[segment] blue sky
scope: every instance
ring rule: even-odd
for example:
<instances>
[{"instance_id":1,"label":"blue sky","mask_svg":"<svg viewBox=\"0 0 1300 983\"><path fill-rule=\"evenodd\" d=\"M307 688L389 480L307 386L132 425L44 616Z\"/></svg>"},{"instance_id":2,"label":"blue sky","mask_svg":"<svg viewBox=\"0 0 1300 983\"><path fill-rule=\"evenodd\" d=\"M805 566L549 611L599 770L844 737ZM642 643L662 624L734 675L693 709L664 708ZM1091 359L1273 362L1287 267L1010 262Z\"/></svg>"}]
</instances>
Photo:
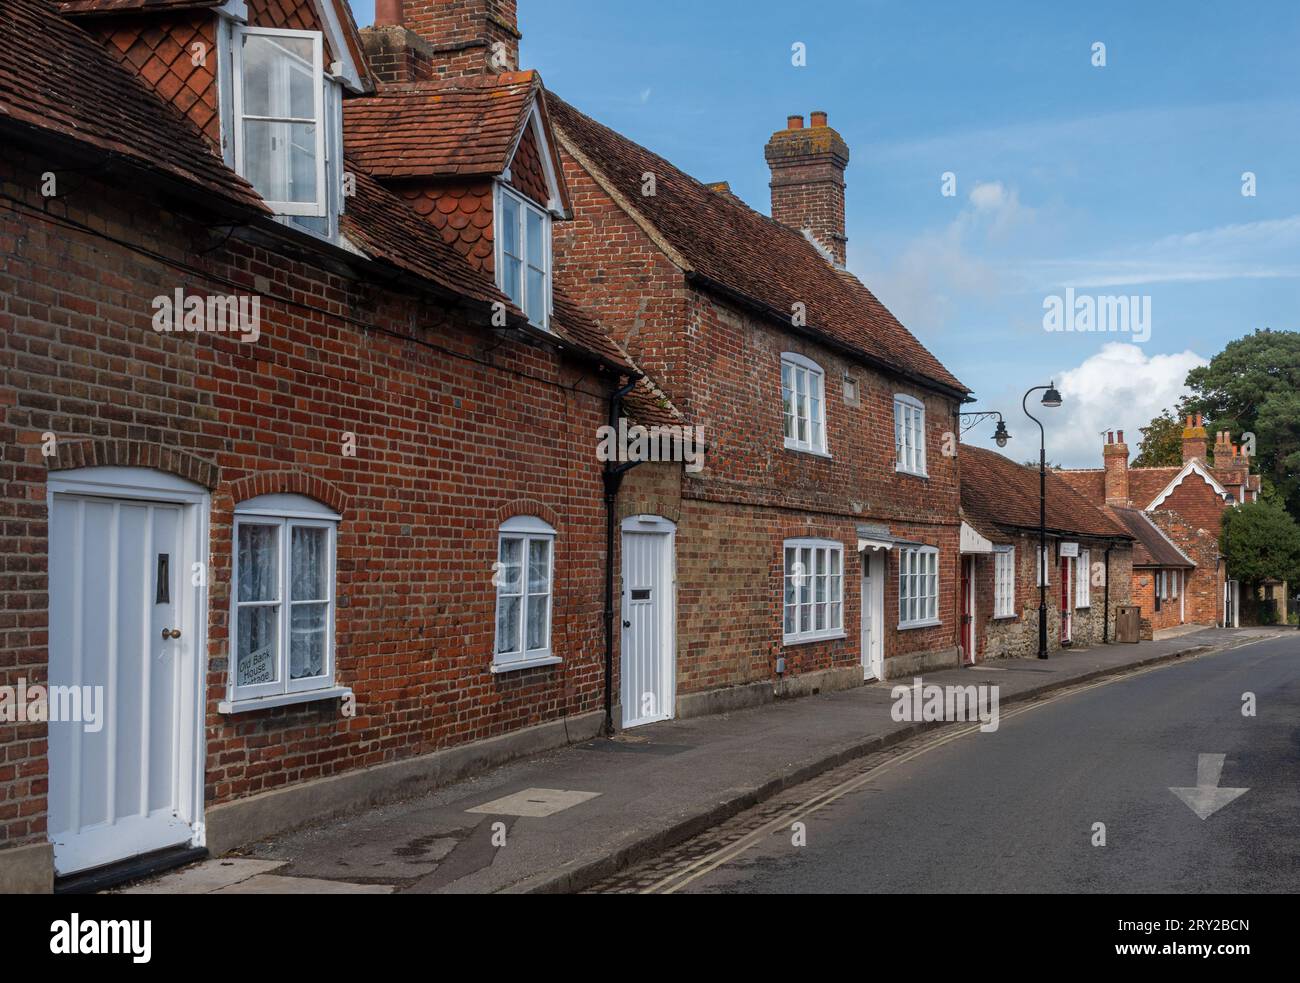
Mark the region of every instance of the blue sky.
<instances>
[{"instance_id":1,"label":"blue sky","mask_svg":"<svg viewBox=\"0 0 1300 983\"><path fill-rule=\"evenodd\" d=\"M1021 460L1037 456L1034 436L1018 405L1025 388L1056 378L1067 404L1048 415L1050 457L1069 466L1100 466L1100 430L1122 428L1132 432L1177 398L1187 370L1258 327L1300 330L1300 5L1291 0L1236 4L1198 0L961 3L908 0L655 0L519 0L523 66L540 69L548 85L574 104L705 180L725 180L752 206L766 212L770 201L762 146L789 114L825 109L853 151L848 176L849 266L981 399L975 408L1002 409L1018 442L1006 451ZM1150 339L1140 345L1123 333L1050 333L1043 328L1044 301L1069 287L1079 295L1120 295L1151 299ZM359 25L373 21L372 0L352 0ZM941 195L943 173L956 175L957 195ZM806 67L791 64L794 43L806 45ZM1242 196L1243 172L1255 174L1256 195ZM1095 42L1105 44L1105 67L1093 66ZM986 443L987 427L967 438Z\"/></svg>"}]
</instances>

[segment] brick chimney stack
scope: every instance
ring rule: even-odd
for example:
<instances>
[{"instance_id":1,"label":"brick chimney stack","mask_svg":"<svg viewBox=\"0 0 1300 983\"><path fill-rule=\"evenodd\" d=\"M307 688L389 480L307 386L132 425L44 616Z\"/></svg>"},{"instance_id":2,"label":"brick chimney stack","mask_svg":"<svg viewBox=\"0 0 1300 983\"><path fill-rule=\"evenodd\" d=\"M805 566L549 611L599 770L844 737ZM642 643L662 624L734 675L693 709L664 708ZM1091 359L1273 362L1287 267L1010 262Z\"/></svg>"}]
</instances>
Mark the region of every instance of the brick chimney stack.
<instances>
[{"instance_id":1,"label":"brick chimney stack","mask_svg":"<svg viewBox=\"0 0 1300 983\"><path fill-rule=\"evenodd\" d=\"M1182 437L1182 454L1184 465L1196 458L1206 463L1208 450L1208 434L1204 426L1202 415L1198 414L1194 417L1188 415Z\"/></svg>"},{"instance_id":2,"label":"brick chimney stack","mask_svg":"<svg viewBox=\"0 0 1300 983\"><path fill-rule=\"evenodd\" d=\"M1108 433L1103 453L1105 472L1105 496L1107 506L1124 507L1131 506L1129 482L1129 449L1124 440L1124 432L1120 430L1117 439L1115 433Z\"/></svg>"},{"instance_id":3,"label":"brick chimney stack","mask_svg":"<svg viewBox=\"0 0 1300 983\"><path fill-rule=\"evenodd\" d=\"M1235 454L1229 431L1225 430L1216 433L1216 440L1213 452L1213 467L1217 469L1229 469L1235 465Z\"/></svg>"},{"instance_id":4,"label":"brick chimney stack","mask_svg":"<svg viewBox=\"0 0 1300 983\"><path fill-rule=\"evenodd\" d=\"M773 134L765 148L765 156L772 172L771 193L773 219L797 231L810 233L834 258L835 265L844 268L847 248L844 175L850 159L849 148L838 132L828 126L827 113L818 111L811 114L811 125L805 128L803 116L789 116L786 128Z\"/></svg>"},{"instance_id":5,"label":"brick chimney stack","mask_svg":"<svg viewBox=\"0 0 1300 983\"><path fill-rule=\"evenodd\" d=\"M361 31L370 69L381 82L402 83L515 71L519 66L519 44L522 37L517 27L517 0L376 0L375 26Z\"/></svg>"}]
</instances>

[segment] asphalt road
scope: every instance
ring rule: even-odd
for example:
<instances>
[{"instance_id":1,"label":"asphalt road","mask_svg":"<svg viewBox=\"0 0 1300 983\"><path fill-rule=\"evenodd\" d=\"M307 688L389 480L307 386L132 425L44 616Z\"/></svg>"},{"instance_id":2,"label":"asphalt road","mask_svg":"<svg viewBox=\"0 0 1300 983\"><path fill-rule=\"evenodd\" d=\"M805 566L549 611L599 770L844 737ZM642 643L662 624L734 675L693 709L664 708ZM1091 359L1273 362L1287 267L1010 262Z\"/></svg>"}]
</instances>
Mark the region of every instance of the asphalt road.
<instances>
[{"instance_id":1,"label":"asphalt road","mask_svg":"<svg viewBox=\"0 0 1300 983\"><path fill-rule=\"evenodd\" d=\"M752 847L710 871L695 853L695 872L675 884L680 893L923 892L1300 892L1300 641L1300 635L1273 639L1067 695L1022 712L1008 706L996 733L973 733L889 765L863 785L813 813L792 818L806 823L806 845L796 846L790 821L759 837ZM1219 787L1250 789L1202 821L1170 788L1196 787L1200 754L1224 755ZM1257 716L1243 716L1243 695L1255 693ZM1105 846L1093 846L1095 823L1105 823ZM996 672L984 672L976 682L996 683Z\"/></svg>"}]
</instances>

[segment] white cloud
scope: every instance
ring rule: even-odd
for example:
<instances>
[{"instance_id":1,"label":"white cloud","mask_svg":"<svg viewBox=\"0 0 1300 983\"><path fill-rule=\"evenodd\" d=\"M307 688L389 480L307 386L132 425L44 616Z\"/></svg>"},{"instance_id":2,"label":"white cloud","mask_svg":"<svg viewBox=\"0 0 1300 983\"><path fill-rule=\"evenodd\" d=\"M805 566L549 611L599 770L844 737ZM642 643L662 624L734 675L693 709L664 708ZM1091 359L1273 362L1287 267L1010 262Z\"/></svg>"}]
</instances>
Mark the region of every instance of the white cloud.
<instances>
[{"instance_id":1,"label":"white cloud","mask_svg":"<svg viewBox=\"0 0 1300 983\"><path fill-rule=\"evenodd\" d=\"M990 301L1009 287L1003 274L994 266L978 256L990 242L1002 238L1009 229L1034 221L1035 211L1020 204L1017 192L999 182L977 182L968 195L969 204L945 228L921 234L912 239L889 268L864 271L862 278L901 321L917 333L939 330L954 316L960 302L971 299Z\"/></svg>"},{"instance_id":2,"label":"white cloud","mask_svg":"<svg viewBox=\"0 0 1300 983\"><path fill-rule=\"evenodd\" d=\"M1101 467L1102 432L1125 429L1128 443L1135 453L1141 428L1166 409L1173 409L1186 392L1185 379L1191 369L1209 362L1193 351L1149 356L1141 346L1118 343L1109 343L1078 366L1064 371L1056 380L1064 401L1061 409L1036 412L1047 428L1047 448L1049 460L1067 467Z\"/></svg>"}]
</instances>

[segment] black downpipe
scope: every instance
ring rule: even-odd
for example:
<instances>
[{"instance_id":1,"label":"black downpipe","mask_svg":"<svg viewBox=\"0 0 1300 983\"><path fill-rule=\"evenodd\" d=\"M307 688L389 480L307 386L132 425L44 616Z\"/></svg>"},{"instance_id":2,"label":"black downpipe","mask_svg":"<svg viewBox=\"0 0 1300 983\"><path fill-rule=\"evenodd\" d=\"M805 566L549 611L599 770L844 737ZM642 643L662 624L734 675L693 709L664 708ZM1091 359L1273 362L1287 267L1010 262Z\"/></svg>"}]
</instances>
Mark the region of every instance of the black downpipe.
<instances>
[{"instance_id":1,"label":"black downpipe","mask_svg":"<svg viewBox=\"0 0 1300 983\"><path fill-rule=\"evenodd\" d=\"M612 715L612 686L615 555L616 503L624 474L635 464L627 462L616 463L606 460L603 473L604 495L606 515L606 553L604 619L605 647L604 658L604 701L605 719L604 728L606 736L611 736L615 733ZM622 400L634 388L639 376L635 376L611 395L609 406L609 425L617 430L622 411Z\"/></svg>"},{"instance_id":2,"label":"black downpipe","mask_svg":"<svg viewBox=\"0 0 1300 983\"><path fill-rule=\"evenodd\" d=\"M1109 545L1105 552L1105 574L1104 605L1103 638L1103 644L1109 644L1109 620L1110 598L1109 594L1110 578L1110 565L1111 553L1114 547Z\"/></svg>"}]
</instances>

